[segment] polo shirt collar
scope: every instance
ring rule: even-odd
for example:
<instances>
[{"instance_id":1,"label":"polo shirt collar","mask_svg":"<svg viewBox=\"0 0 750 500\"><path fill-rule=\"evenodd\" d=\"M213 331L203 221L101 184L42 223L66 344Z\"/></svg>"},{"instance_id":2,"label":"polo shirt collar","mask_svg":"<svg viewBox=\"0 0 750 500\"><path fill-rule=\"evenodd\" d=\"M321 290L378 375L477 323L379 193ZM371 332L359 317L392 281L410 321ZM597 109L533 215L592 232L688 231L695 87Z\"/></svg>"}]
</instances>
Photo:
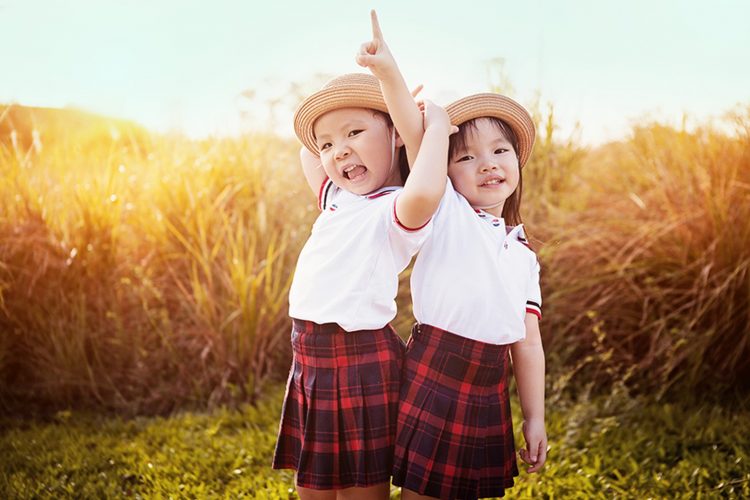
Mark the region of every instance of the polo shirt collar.
<instances>
[{"instance_id":1,"label":"polo shirt collar","mask_svg":"<svg viewBox=\"0 0 750 500\"><path fill-rule=\"evenodd\" d=\"M474 209L475 212L480 219L494 228L503 236L511 240L516 240L526 245L528 245L522 223L516 226L506 226L503 218L495 216L481 209Z\"/></svg>"},{"instance_id":2,"label":"polo shirt collar","mask_svg":"<svg viewBox=\"0 0 750 500\"><path fill-rule=\"evenodd\" d=\"M474 210L478 217L483 221L488 224L502 234L506 234L506 228L504 220L502 217L498 217L483 210L474 208Z\"/></svg>"},{"instance_id":3,"label":"polo shirt collar","mask_svg":"<svg viewBox=\"0 0 750 500\"><path fill-rule=\"evenodd\" d=\"M361 196L368 199L375 199L390 193L399 189L401 189L401 186L384 186L375 191Z\"/></svg>"}]
</instances>

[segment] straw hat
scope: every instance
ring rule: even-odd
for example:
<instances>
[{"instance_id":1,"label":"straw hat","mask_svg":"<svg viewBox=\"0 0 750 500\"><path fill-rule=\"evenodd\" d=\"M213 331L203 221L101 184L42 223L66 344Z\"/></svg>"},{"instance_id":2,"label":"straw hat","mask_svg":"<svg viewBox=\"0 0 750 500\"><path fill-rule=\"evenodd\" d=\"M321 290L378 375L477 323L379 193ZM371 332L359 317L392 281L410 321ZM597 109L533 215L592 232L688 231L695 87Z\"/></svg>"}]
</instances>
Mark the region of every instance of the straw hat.
<instances>
[{"instance_id":1,"label":"straw hat","mask_svg":"<svg viewBox=\"0 0 750 500\"><path fill-rule=\"evenodd\" d=\"M535 129L533 121L525 108L515 101L503 95L492 93L479 93L462 98L450 104L445 108L451 120L452 124L458 126L470 120L481 117L495 117L507 123L516 134L518 141L519 166L523 167L531 153L535 138Z\"/></svg>"},{"instance_id":2,"label":"straw hat","mask_svg":"<svg viewBox=\"0 0 750 500\"><path fill-rule=\"evenodd\" d=\"M325 84L321 90L311 95L302 102L295 112L294 119L295 133L303 144L313 153L319 154L313 131L313 125L320 116L330 111L338 109L351 107L372 109L387 113L387 107L383 97L378 79L370 74L352 73L337 77Z\"/></svg>"}]
</instances>

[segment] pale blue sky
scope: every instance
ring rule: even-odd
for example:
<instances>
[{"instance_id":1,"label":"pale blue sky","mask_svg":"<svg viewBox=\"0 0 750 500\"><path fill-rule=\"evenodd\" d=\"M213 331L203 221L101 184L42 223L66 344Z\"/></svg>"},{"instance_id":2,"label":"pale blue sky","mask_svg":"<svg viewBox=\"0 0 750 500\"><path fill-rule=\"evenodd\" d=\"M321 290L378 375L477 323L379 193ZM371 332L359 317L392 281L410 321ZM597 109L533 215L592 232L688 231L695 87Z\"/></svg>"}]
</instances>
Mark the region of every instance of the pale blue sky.
<instances>
[{"instance_id":1,"label":"pale blue sky","mask_svg":"<svg viewBox=\"0 0 750 500\"><path fill-rule=\"evenodd\" d=\"M267 107L257 105L267 99L284 98L291 82L312 85L318 73L335 74L360 70L353 61L356 50L370 35L369 8L378 10L384 34L409 84L425 83L425 95L441 104L488 87L487 60L504 57L505 71L515 87L514 97L527 105L539 91L544 99L554 103L563 134L569 134L576 122L581 122L581 141L590 145L626 135L630 124L649 116L679 124L684 112L697 121L719 115L739 103L750 104L750 2L744 0L692 1L614 1L484 0L455 2L388 0L366 2L323 0L304 2L277 1L105 0L0 0L0 102L59 107L69 105L136 120L155 130L177 129L194 136L269 127ZM277 108L275 130L291 134L291 111ZM251 101L238 95L248 87L258 90ZM255 118L240 120L239 109Z\"/></svg>"}]
</instances>

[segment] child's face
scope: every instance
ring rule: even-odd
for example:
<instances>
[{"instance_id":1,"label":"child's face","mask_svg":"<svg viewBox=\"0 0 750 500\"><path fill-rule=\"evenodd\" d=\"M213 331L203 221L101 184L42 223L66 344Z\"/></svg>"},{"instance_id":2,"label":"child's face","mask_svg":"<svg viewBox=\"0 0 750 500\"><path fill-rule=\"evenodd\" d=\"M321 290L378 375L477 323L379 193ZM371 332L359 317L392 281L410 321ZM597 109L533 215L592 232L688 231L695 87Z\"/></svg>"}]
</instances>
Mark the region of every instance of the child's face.
<instances>
[{"instance_id":1,"label":"child's face","mask_svg":"<svg viewBox=\"0 0 750 500\"><path fill-rule=\"evenodd\" d=\"M465 147L456 149L449 160L448 167L448 174L456 190L466 198L472 207L484 209L496 216L501 216L504 203L517 188L519 180L519 166L517 157L512 145L499 128L490 119L480 118L475 121L476 130L468 132L465 138Z\"/></svg>"},{"instance_id":2,"label":"child's face","mask_svg":"<svg viewBox=\"0 0 750 500\"><path fill-rule=\"evenodd\" d=\"M363 108L342 108L324 114L315 123L313 128L320 153L321 162L328 177L338 186L356 194L367 194L386 185L402 185L395 149L402 145L401 139L392 135L392 127L372 110Z\"/></svg>"}]
</instances>

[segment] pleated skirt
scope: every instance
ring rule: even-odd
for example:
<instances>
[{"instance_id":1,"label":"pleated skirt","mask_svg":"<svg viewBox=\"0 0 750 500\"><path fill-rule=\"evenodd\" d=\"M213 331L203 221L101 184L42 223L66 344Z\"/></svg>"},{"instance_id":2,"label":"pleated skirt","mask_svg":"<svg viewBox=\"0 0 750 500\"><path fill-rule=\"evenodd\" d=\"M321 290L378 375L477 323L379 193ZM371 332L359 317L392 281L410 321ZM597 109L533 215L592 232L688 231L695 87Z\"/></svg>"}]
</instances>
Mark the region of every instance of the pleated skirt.
<instances>
[{"instance_id":1,"label":"pleated skirt","mask_svg":"<svg viewBox=\"0 0 750 500\"><path fill-rule=\"evenodd\" d=\"M288 380L272 468L296 469L298 486L324 490L371 486L390 481L404 345L390 325L378 330L347 332L335 324L319 324L294 319L292 332L293 361Z\"/></svg>"},{"instance_id":2,"label":"pleated skirt","mask_svg":"<svg viewBox=\"0 0 750 500\"><path fill-rule=\"evenodd\" d=\"M446 499L469 499L502 496L514 483L513 478L518 475L508 390L509 368L509 346L489 344L473 340L427 325L415 325L407 346L397 427L393 475L393 483L421 494Z\"/></svg>"}]
</instances>

